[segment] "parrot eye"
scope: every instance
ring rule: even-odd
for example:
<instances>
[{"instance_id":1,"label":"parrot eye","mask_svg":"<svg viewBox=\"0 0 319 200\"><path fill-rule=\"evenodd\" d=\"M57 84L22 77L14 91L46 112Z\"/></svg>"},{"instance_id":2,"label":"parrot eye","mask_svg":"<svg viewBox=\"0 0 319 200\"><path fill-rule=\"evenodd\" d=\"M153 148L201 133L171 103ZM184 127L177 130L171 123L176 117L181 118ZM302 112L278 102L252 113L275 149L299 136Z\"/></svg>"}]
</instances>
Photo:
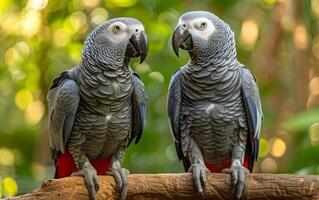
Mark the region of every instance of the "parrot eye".
<instances>
[{"instance_id":1,"label":"parrot eye","mask_svg":"<svg viewBox=\"0 0 319 200\"><path fill-rule=\"evenodd\" d=\"M121 31L121 29L119 25L115 25L113 28L113 32L115 33L119 33L117 32Z\"/></svg>"},{"instance_id":2,"label":"parrot eye","mask_svg":"<svg viewBox=\"0 0 319 200\"><path fill-rule=\"evenodd\" d=\"M207 23L206 22L202 22L200 25L201 28L206 28L207 27Z\"/></svg>"}]
</instances>

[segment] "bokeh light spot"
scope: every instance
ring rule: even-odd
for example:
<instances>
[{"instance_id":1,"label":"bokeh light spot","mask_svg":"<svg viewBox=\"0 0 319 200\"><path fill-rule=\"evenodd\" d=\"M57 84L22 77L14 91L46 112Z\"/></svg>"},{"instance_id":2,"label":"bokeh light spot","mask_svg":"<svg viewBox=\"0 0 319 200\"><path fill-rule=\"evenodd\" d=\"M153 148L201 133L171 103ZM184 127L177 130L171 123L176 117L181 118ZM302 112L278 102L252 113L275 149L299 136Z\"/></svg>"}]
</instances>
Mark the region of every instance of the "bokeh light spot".
<instances>
[{"instance_id":1,"label":"bokeh light spot","mask_svg":"<svg viewBox=\"0 0 319 200\"><path fill-rule=\"evenodd\" d=\"M84 13L80 11L75 11L77 12L72 13L70 17L70 20L71 24L75 31L77 31L83 26L87 23L87 19L85 13Z\"/></svg>"},{"instance_id":2,"label":"bokeh light spot","mask_svg":"<svg viewBox=\"0 0 319 200\"><path fill-rule=\"evenodd\" d=\"M27 4L27 8L31 9L38 10L44 9L47 5L48 4L48 0L29 0Z\"/></svg>"},{"instance_id":3,"label":"bokeh light spot","mask_svg":"<svg viewBox=\"0 0 319 200\"><path fill-rule=\"evenodd\" d=\"M12 48L10 48L5 52L4 59L5 64L9 66L13 66L17 64L21 59L21 57L19 53L16 48L10 47Z\"/></svg>"},{"instance_id":4,"label":"bokeh light spot","mask_svg":"<svg viewBox=\"0 0 319 200\"><path fill-rule=\"evenodd\" d=\"M266 139L262 138L260 140L259 156L260 157L266 157L268 154L270 150L270 146L269 143Z\"/></svg>"},{"instance_id":5,"label":"bokeh light spot","mask_svg":"<svg viewBox=\"0 0 319 200\"><path fill-rule=\"evenodd\" d=\"M319 0L311 0L311 7L314 14L318 17L319 17Z\"/></svg>"},{"instance_id":6,"label":"bokeh light spot","mask_svg":"<svg viewBox=\"0 0 319 200\"><path fill-rule=\"evenodd\" d=\"M20 69L18 69L15 67L10 67L9 70L11 72L11 76L13 80L18 81L23 79L26 78L26 74Z\"/></svg>"},{"instance_id":7,"label":"bokeh light spot","mask_svg":"<svg viewBox=\"0 0 319 200\"><path fill-rule=\"evenodd\" d=\"M15 96L15 102L18 108L22 110L25 110L28 106L31 102L32 104L33 98L32 93L27 89L22 89L18 91Z\"/></svg>"},{"instance_id":8,"label":"bokeh light spot","mask_svg":"<svg viewBox=\"0 0 319 200\"><path fill-rule=\"evenodd\" d=\"M160 72L154 71L150 73L149 76L150 78L157 81L162 83L163 81L164 83L164 77Z\"/></svg>"},{"instance_id":9,"label":"bokeh light spot","mask_svg":"<svg viewBox=\"0 0 319 200\"><path fill-rule=\"evenodd\" d=\"M6 13L4 12L7 11L10 7L11 5L12 7L12 2L13 4L12 0L11 1L9 0L1 0L0 3L0 14ZM0 196L1 198L1 194Z\"/></svg>"},{"instance_id":10,"label":"bokeh light spot","mask_svg":"<svg viewBox=\"0 0 319 200\"><path fill-rule=\"evenodd\" d=\"M278 136L284 140L286 144L287 144L291 143L292 139L291 135L286 131L284 130L278 130L277 133Z\"/></svg>"},{"instance_id":11,"label":"bokeh light spot","mask_svg":"<svg viewBox=\"0 0 319 200\"><path fill-rule=\"evenodd\" d=\"M44 114L44 109L45 111L44 105L41 100L37 100L33 102L27 107L26 113L25 111L25 116L27 123L29 123L31 125L35 125L40 122Z\"/></svg>"},{"instance_id":12,"label":"bokeh light spot","mask_svg":"<svg viewBox=\"0 0 319 200\"><path fill-rule=\"evenodd\" d=\"M276 3L278 1L276 0L264 0L265 3L272 5Z\"/></svg>"},{"instance_id":13,"label":"bokeh light spot","mask_svg":"<svg viewBox=\"0 0 319 200\"><path fill-rule=\"evenodd\" d=\"M13 14L10 14L6 16L2 22L2 24L0 25L2 29L3 33L8 34L12 34L16 31L18 18L17 16ZM3 2L5 1L0 1Z\"/></svg>"},{"instance_id":14,"label":"bokeh light spot","mask_svg":"<svg viewBox=\"0 0 319 200\"><path fill-rule=\"evenodd\" d=\"M308 40L306 28L302 25L299 25L295 28L294 33L294 43L297 48L301 49L305 49L307 46L308 41L306 40Z\"/></svg>"},{"instance_id":15,"label":"bokeh light spot","mask_svg":"<svg viewBox=\"0 0 319 200\"><path fill-rule=\"evenodd\" d=\"M18 187L16 182L13 178L9 177L4 177L2 185L3 183L4 196L9 197L15 196L16 195L18 191Z\"/></svg>"},{"instance_id":16,"label":"bokeh light spot","mask_svg":"<svg viewBox=\"0 0 319 200\"><path fill-rule=\"evenodd\" d=\"M137 2L137 0L106 0L107 5L111 7L129 7L134 6Z\"/></svg>"},{"instance_id":17,"label":"bokeh light spot","mask_svg":"<svg viewBox=\"0 0 319 200\"><path fill-rule=\"evenodd\" d=\"M30 48L28 44L26 42L22 41L19 42L14 45L14 47L18 52L21 56L25 58L25 57L29 56L30 52Z\"/></svg>"},{"instance_id":18,"label":"bokeh light spot","mask_svg":"<svg viewBox=\"0 0 319 200\"><path fill-rule=\"evenodd\" d=\"M144 62L140 64L137 64L136 68L135 66L135 71L140 74L143 73L151 71L151 69L149 65L145 62Z\"/></svg>"},{"instance_id":19,"label":"bokeh light spot","mask_svg":"<svg viewBox=\"0 0 319 200\"><path fill-rule=\"evenodd\" d=\"M22 27L21 34L26 37L31 37L37 34L39 31L41 27L41 16L39 12L31 11L29 11L25 16L23 21L22 23Z\"/></svg>"},{"instance_id":20,"label":"bokeh light spot","mask_svg":"<svg viewBox=\"0 0 319 200\"><path fill-rule=\"evenodd\" d=\"M261 171L264 173L272 173L276 171L278 166L277 165L276 161L272 158L266 158L262 161L261 166Z\"/></svg>"},{"instance_id":21,"label":"bokeh light spot","mask_svg":"<svg viewBox=\"0 0 319 200\"><path fill-rule=\"evenodd\" d=\"M66 31L63 29L61 28L56 30L55 29L53 37L53 41L56 46L64 46L68 44L71 38L70 39L70 34Z\"/></svg>"},{"instance_id":22,"label":"bokeh light spot","mask_svg":"<svg viewBox=\"0 0 319 200\"><path fill-rule=\"evenodd\" d=\"M309 81L309 85L310 95L315 95L319 94L319 77L317 76L313 78L312 78L310 82Z\"/></svg>"},{"instance_id":23,"label":"bokeh light spot","mask_svg":"<svg viewBox=\"0 0 319 200\"><path fill-rule=\"evenodd\" d=\"M12 151L10 149L3 147L4 148L0 148L0 165L7 166L13 166L15 161L14 155Z\"/></svg>"},{"instance_id":24,"label":"bokeh light spot","mask_svg":"<svg viewBox=\"0 0 319 200\"><path fill-rule=\"evenodd\" d=\"M99 7L97 8L96 8L92 11L90 15L91 15L91 22L98 25L107 20L109 15L106 9Z\"/></svg>"},{"instance_id":25,"label":"bokeh light spot","mask_svg":"<svg viewBox=\"0 0 319 200\"><path fill-rule=\"evenodd\" d=\"M99 6L100 0L82 0L83 4L87 7L96 7L98 4Z\"/></svg>"},{"instance_id":26,"label":"bokeh light spot","mask_svg":"<svg viewBox=\"0 0 319 200\"><path fill-rule=\"evenodd\" d=\"M255 45L257 38L258 38L259 30L257 23L253 20L249 19L247 20L245 20L242 24L240 35L240 43L244 49L251 50Z\"/></svg>"},{"instance_id":27,"label":"bokeh light spot","mask_svg":"<svg viewBox=\"0 0 319 200\"><path fill-rule=\"evenodd\" d=\"M312 145L319 145L319 122L316 122L310 126L309 131L309 137Z\"/></svg>"},{"instance_id":28,"label":"bokeh light spot","mask_svg":"<svg viewBox=\"0 0 319 200\"><path fill-rule=\"evenodd\" d=\"M10 66L14 66L14 67L25 58L30 54L30 49L26 42L23 41L16 43L14 46L8 49L7 50L4 55L4 61L6 65Z\"/></svg>"},{"instance_id":29,"label":"bokeh light spot","mask_svg":"<svg viewBox=\"0 0 319 200\"><path fill-rule=\"evenodd\" d=\"M278 138L277 138L273 141L272 146L271 154L276 157L281 157L285 154L286 150L286 144L282 139Z\"/></svg>"}]
</instances>

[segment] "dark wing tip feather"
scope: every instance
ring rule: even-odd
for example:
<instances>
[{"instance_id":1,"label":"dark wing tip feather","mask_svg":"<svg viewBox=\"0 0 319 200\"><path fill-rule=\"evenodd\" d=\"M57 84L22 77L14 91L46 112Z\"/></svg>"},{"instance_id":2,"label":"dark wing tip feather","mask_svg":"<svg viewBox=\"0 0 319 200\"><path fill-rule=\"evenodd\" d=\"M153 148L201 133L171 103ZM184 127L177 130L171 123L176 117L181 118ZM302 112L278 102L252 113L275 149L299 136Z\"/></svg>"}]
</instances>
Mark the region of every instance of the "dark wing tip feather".
<instances>
[{"instance_id":1,"label":"dark wing tip feather","mask_svg":"<svg viewBox=\"0 0 319 200\"><path fill-rule=\"evenodd\" d=\"M133 75L139 79L140 81L141 79L141 78L137 73L133 72Z\"/></svg>"},{"instance_id":2,"label":"dark wing tip feather","mask_svg":"<svg viewBox=\"0 0 319 200\"><path fill-rule=\"evenodd\" d=\"M145 88L143 84L139 75L135 73L133 73L133 79L134 91L132 97L132 108L133 106L132 113L133 111L132 120L132 128L131 137L129 141L127 146L131 143L134 138L135 138L135 144L137 144L140 140L144 131L146 122L146 106L147 96Z\"/></svg>"},{"instance_id":3,"label":"dark wing tip feather","mask_svg":"<svg viewBox=\"0 0 319 200\"><path fill-rule=\"evenodd\" d=\"M49 89L50 90L51 90L61 85L61 83L65 80L70 78L67 71L65 71L61 73L58 77L53 80L51 85Z\"/></svg>"},{"instance_id":4,"label":"dark wing tip feather","mask_svg":"<svg viewBox=\"0 0 319 200\"><path fill-rule=\"evenodd\" d=\"M139 140L140 141L143 131L144 133L146 118L145 120L146 114L146 104L143 102L142 102L139 107L140 114L141 124L140 132L139 130L138 133L136 135L135 144L138 144Z\"/></svg>"},{"instance_id":5,"label":"dark wing tip feather","mask_svg":"<svg viewBox=\"0 0 319 200\"><path fill-rule=\"evenodd\" d=\"M52 158L55 159L60 152L64 152L70 135L73 127L74 118L80 99L76 82L70 79L67 72L63 72L53 81L48 94L49 112L49 132L50 146L52 150ZM58 87L58 90L51 90Z\"/></svg>"},{"instance_id":6,"label":"dark wing tip feather","mask_svg":"<svg viewBox=\"0 0 319 200\"><path fill-rule=\"evenodd\" d=\"M255 103L254 103L252 98L248 96L247 98L246 96L247 100L247 104L249 112L251 117L253 128L253 130L256 130L257 120L257 111Z\"/></svg>"},{"instance_id":7,"label":"dark wing tip feather","mask_svg":"<svg viewBox=\"0 0 319 200\"><path fill-rule=\"evenodd\" d=\"M243 77L242 88L243 100L245 108L248 123L249 139L247 142L247 150L249 154L249 170L251 171L253 170L254 162L257 161L259 150L259 145L260 129L263 117L262 112L260 105L261 104L259 94L258 88L256 84L256 79L245 66L243 72L242 79Z\"/></svg>"},{"instance_id":8,"label":"dark wing tip feather","mask_svg":"<svg viewBox=\"0 0 319 200\"><path fill-rule=\"evenodd\" d=\"M174 74L171 79L169 87L167 103L167 111L169 119L170 128L172 133L175 140L175 146L178 158L182 161L185 171L189 171L188 170L191 165L190 161L189 161L188 157L185 157L182 148L180 130L180 120L181 94L180 79L182 71L182 69L178 69Z\"/></svg>"}]
</instances>

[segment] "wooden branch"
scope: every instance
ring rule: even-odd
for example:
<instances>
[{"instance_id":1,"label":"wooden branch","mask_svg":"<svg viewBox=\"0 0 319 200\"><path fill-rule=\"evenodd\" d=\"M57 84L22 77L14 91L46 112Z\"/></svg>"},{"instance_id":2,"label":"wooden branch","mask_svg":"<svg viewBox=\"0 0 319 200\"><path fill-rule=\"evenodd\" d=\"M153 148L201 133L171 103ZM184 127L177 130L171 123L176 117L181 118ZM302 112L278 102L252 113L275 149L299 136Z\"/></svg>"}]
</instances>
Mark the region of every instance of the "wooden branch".
<instances>
[{"instance_id":1,"label":"wooden branch","mask_svg":"<svg viewBox=\"0 0 319 200\"><path fill-rule=\"evenodd\" d=\"M182 199L180 200L194 199L198 200L203 199L212 199L216 200L223 199L227 200L234 199L234 192L232 192L231 181L229 174L209 174L206 189L203 197L194 191L191 174L182 174L137 174L129 175L129 184L128 199L140 199L144 200L157 199ZM252 199L256 200L263 199L319 199L319 176L302 176L279 174L251 174L246 176L246 184L243 199ZM49 180L44 182L41 188L24 195L11 198L13 200L35 200L46 199L50 200L57 199L75 199L77 200L88 199L88 193L82 177L69 177L64 179ZM97 195L97 199L118 199L118 193L116 190L116 185L112 176L99 176L100 182L100 189Z\"/></svg>"}]
</instances>

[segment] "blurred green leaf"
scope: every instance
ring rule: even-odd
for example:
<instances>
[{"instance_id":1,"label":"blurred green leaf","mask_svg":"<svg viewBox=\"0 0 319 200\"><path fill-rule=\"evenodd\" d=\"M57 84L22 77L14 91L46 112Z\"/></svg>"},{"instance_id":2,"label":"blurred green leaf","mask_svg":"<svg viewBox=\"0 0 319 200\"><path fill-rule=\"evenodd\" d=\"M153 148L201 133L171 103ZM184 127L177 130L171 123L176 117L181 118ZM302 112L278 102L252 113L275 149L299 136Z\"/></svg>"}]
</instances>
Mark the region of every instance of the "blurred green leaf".
<instances>
[{"instance_id":1,"label":"blurred green leaf","mask_svg":"<svg viewBox=\"0 0 319 200\"><path fill-rule=\"evenodd\" d=\"M295 172L306 167L311 166L318 166L319 164L319 156L315 156L318 155L319 155L319 146L307 146L297 151L299 152L297 152L293 157L291 163L290 161L288 169L291 172Z\"/></svg>"},{"instance_id":2,"label":"blurred green leaf","mask_svg":"<svg viewBox=\"0 0 319 200\"><path fill-rule=\"evenodd\" d=\"M306 131L307 133L308 128L314 123L319 121L319 109L314 110L300 113L297 114L288 120L282 123L283 128L289 131L294 132Z\"/></svg>"}]
</instances>

